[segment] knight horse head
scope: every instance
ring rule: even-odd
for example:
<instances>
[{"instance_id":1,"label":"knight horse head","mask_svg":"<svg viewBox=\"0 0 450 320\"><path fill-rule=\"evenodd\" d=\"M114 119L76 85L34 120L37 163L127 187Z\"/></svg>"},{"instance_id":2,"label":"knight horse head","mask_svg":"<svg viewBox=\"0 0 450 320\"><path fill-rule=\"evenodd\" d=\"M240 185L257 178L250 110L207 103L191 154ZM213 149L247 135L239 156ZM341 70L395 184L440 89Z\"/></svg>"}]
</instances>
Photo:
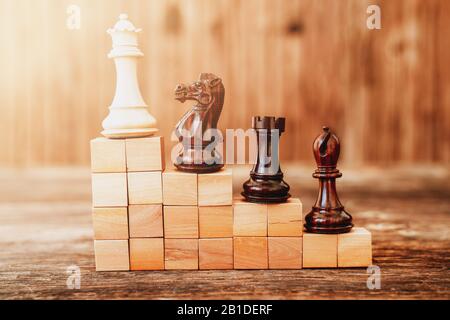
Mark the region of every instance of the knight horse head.
<instances>
[{"instance_id":1,"label":"knight horse head","mask_svg":"<svg viewBox=\"0 0 450 320\"><path fill-rule=\"evenodd\" d=\"M209 73L201 73L200 79L188 85L184 84L178 84L175 90L175 99L183 103L189 100L196 101L196 105L184 116L177 126L177 131L184 129L192 132L193 127L189 127L194 123L188 121L190 117L194 112L198 112L199 119L196 120L202 120L202 134L209 128L217 128L217 124L223 107L225 90L221 79L213 74Z\"/></svg>"},{"instance_id":2,"label":"knight horse head","mask_svg":"<svg viewBox=\"0 0 450 320\"><path fill-rule=\"evenodd\" d=\"M181 119L176 126L175 132L181 143L185 134L189 132L191 148L183 151L183 156L184 162L191 162L191 157L187 155L192 151L195 141L194 137L200 137L203 148L214 140L208 140L204 136L209 129L217 129L217 125L222 111L224 101L225 89L221 79L213 74L209 73L201 73L200 79L190 84L178 84L175 90L175 99L183 103L189 100L196 102L193 106Z\"/></svg>"}]
</instances>

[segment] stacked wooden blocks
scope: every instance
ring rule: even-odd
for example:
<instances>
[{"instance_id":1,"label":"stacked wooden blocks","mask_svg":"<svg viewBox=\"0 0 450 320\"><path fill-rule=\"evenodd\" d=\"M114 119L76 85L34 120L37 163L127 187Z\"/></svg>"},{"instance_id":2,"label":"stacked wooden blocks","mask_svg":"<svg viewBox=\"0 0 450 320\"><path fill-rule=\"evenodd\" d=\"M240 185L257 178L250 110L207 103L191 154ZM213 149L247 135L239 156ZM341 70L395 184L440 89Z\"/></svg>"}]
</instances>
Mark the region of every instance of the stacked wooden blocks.
<instances>
[{"instance_id":1,"label":"stacked wooden blocks","mask_svg":"<svg viewBox=\"0 0 450 320\"><path fill-rule=\"evenodd\" d=\"M234 269L281 269L366 267L372 264L372 244L371 233L363 228L355 228L349 233L336 235L304 233L302 217L302 204L299 199L293 198L284 203L278 204L256 204L237 199L234 203Z\"/></svg>"},{"instance_id":2,"label":"stacked wooden blocks","mask_svg":"<svg viewBox=\"0 0 450 320\"><path fill-rule=\"evenodd\" d=\"M98 138L91 141L92 193L93 201L93 218L96 265L97 271L132 270L164 270L164 259L162 177L162 172L165 166L163 153L164 145L162 136L149 138L125 139L117 140Z\"/></svg>"},{"instance_id":3,"label":"stacked wooden blocks","mask_svg":"<svg viewBox=\"0 0 450 320\"><path fill-rule=\"evenodd\" d=\"M293 198L282 204L257 204L238 199L233 200L232 179L232 169L225 169L211 174L192 174L171 169L165 170L162 137L117 140L98 138L91 141L93 213L96 267L98 271L140 270L283 269L355 267L370 266L372 258L371 233L362 228L354 228L350 233L337 235L308 234L303 232L302 205L300 199Z\"/></svg>"},{"instance_id":4,"label":"stacked wooden blocks","mask_svg":"<svg viewBox=\"0 0 450 320\"><path fill-rule=\"evenodd\" d=\"M303 232L302 219L302 204L300 200L294 198L285 203L279 204L256 204L243 201L239 199L234 202L234 265L235 269L302 269L302 236Z\"/></svg>"},{"instance_id":5,"label":"stacked wooden blocks","mask_svg":"<svg viewBox=\"0 0 450 320\"><path fill-rule=\"evenodd\" d=\"M363 228L353 228L351 232L342 234L320 234L304 233L303 242L303 264L304 268L321 268L366 267L372 264L372 240L371 233L367 230Z\"/></svg>"},{"instance_id":6,"label":"stacked wooden blocks","mask_svg":"<svg viewBox=\"0 0 450 320\"><path fill-rule=\"evenodd\" d=\"M216 173L202 174L186 173L172 169L163 173L164 230L165 234L165 266L166 270L181 269L233 269L233 258L232 239L233 235L232 188L232 169L224 169Z\"/></svg>"}]
</instances>

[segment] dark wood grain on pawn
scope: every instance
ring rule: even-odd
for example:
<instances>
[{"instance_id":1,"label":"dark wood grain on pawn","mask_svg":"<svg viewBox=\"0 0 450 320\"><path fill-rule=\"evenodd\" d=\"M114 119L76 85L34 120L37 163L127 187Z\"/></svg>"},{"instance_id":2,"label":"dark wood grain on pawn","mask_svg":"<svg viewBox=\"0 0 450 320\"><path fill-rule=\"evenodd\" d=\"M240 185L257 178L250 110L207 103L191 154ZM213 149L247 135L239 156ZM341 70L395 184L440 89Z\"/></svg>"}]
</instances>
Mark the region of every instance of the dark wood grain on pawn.
<instances>
[{"instance_id":1,"label":"dark wood grain on pawn","mask_svg":"<svg viewBox=\"0 0 450 320\"><path fill-rule=\"evenodd\" d=\"M374 250L374 263L382 269L381 290L368 290L366 286L367 276L365 269L307 270L291 271L212 271L128 272L98 273L94 271L94 263L90 206L90 183L88 170L80 169L23 172L11 171L0 172L0 299L86 299L91 298L128 299L189 298L208 299L216 298L237 299L329 299L380 298L397 299L401 298L424 299L450 298L450 191L448 186L449 170L430 168L407 168L396 170L348 170L341 168L347 178L341 179L340 192L345 205L353 214L355 225L368 228L373 232ZM285 173L291 183L293 195L302 197L306 213L313 204L317 190L316 181L310 177L312 165L305 168L284 165ZM77 264L81 269L81 290L66 290L66 267ZM235 169L235 190L240 190L240 183L248 175L249 167Z\"/></svg>"}]
</instances>

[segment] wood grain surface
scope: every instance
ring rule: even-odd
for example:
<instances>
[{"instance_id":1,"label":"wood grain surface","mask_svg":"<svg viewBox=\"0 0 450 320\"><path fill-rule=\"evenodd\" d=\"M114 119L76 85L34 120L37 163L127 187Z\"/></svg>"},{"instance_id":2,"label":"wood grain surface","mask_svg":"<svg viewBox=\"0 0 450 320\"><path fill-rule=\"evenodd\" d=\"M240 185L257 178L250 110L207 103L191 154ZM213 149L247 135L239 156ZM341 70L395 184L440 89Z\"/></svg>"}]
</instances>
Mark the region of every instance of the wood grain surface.
<instances>
[{"instance_id":1,"label":"wood grain surface","mask_svg":"<svg viewBox=\"0 0 450 320\"><path fill-rule=\"evenodd\" d=\"M338 183L341 200L353 217L356 225L369 229L373 234L373 262L381 268L381 290L368 290L366 284L368 276L365 269L318 270L308 269L293 271L223 271L111 272L103 273L95 272L92 236L90 175L88 169L75 168L17 171L0 170L0 299L211 299L215 298L234 299L373 299L385 298L390 299L450 299L450 190L448 183L450 176L448 168L432 167L402 167L397 169L340 169L345 176ZM285 165L286 180L291 184L293 195L301 198L305 209L313 205L317 186L310 173L316 168ZM81 290L69 290L66 286L67 277L66 270L71 264L81 268ZM234 192L239 191L242 183L248 175L249 167L234 168Z\"/></svg>"},{"instance_id":2,"label":"wood grain surface","mask_svg":"<svg viewBox=\"0 0 450 320\"><path fill-rule=\"evenodd\" d=\"M177 83L193 81L201 72L212 72L222 77L226 90L224 110L219 123L220 128L249 128L254 115L287 116L287 131L281 145L283 159L309 160L310 145L322 126L328 124L339 134L345 145L343 161L353 165L362 163L435 162L448 163L450 159L450 65L447 60L450 55L450 2L446 0L294 0L284 1L262 0L160 0L1 0L0 5L0 36L2 40L0 90L0 164L11 166L87 165L89 161L89 139L98 136L114 95L115 73L113 62L105 57L111 48L111 40L105 31L114 24L121 12L127 12L131 20L142 29L140 44L145 56L140 62L139 71L141 90L166 139L166 149L168 156L171 147L170 134L179 119L190 107L174 100L173 91ZM373 31L366 28L367 8L373 4L381 5L382 29ZM81 10L81 23L79 31L66 28L67 9L71 4L78 4Z\"/></svg>"}]
</instances>

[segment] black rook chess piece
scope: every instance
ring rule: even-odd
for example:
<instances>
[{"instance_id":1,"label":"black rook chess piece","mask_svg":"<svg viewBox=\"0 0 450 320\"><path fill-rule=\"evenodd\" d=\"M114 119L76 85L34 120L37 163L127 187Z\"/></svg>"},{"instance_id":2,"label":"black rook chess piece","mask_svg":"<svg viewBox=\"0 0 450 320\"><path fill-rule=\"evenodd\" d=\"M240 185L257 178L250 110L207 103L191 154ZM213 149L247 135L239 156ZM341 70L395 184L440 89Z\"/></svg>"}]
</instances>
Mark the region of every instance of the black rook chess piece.
<instances>
[{"instance_id":1,"label":"black rook chess piece","mask_svg":"<svg viewBox=\"0 0 450 320\"><path fill-rule=\"evenodd\" d=\"M323 132L315 140L313 144L313 151L318 168L314 173L313 177L319 179L319 191L317 200L311 211L305 218L305 227L308 232L326 234L337 234L349 232L353 227L351 215L345 211L343 205L340 203L336 189L336 178L340 178L342 175L337 168L337 164L340 152L340 143L338 137L330 131L329 127L324 127Z\"/></svg>"},{"instance_id":2,"label":"black rook chess piece","mask_svg":"<svg viewBox=\"0 0 450 320\"><path fill-rule=\"evenodd\" d=\"M259 203L281 203L286 201L290 196L289 192L290 188L288 184L283 181L283 174L280 168L279 159L279 139L285 130L285 118L265 117L254 117L252 120L252 126L255 130L257 135L258 152L256 164L250 174L250 178L243 186L244 190L242 194L247 201Z\"/></svg>"}]
</instances>

